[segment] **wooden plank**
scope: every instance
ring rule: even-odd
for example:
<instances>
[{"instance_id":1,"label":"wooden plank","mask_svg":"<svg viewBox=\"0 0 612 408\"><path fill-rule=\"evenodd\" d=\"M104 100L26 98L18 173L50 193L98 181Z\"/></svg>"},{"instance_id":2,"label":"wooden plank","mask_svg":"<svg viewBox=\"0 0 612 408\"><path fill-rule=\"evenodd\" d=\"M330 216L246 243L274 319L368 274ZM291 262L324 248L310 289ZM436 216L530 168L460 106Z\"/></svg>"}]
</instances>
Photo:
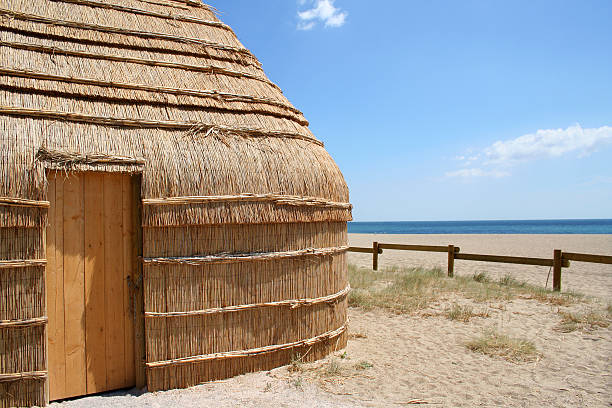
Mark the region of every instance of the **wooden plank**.
<instances>
[{"instance_id":1,"label":"wooden plank","mask_svg":"<svg viewBox=\"0 0 612 408\"><path fill-rule=\"evenodd\" d=\"M84 235L83 176L72 174L64 182L64 212L63 216L64 230L64 289L65 309L64 313L65 331L66 385L66 397L84 395L86 391L85 325L84 269Z\"/></svg>"},{"instance_id":2,"label":"wooden plank","mask_svg":"<svg viewBox=\"0 0 612 408\"><path fill-rule=\"evenodd\" d=\"M448 252L448 246L419 245L390 244L379 243L378 247L382 249L405 250L416 251L437 252ZM456 252L459 252L460 248L458 247L454 247Z\"/></svg>"},{"instance_id":3,"label":"wooden plank","mask_svg":"<svg viewBox=\"0 0 612 408\"><path fill-rule=\"evenodd\" d=\"M455 247L452 245L448 245L447 252L448 250L448 260L447 271L448 277L453 277L454 275L454 266L455 252Z\"/></svg>"},{"instance_id":4,"label":"wooden plank","mask_svg":"<svg viewBox=\"0 0 612 408\"><path fill-rule=\"evenodd\" d=\"M373 253L373 265L372 269L376 271L378 268L378 259L379 251L378 242L373 242L372 255Z\"/></svg>"},{"instance_id":5,"label":"wooden plank","mask_svg":"<svg viewBox=\"0 0 612 408\"><path fill-rule=\"evenodd\" d=\"M125 375L126 387L135 385L134 343L134 325L132 295L128 283L133 282L134 274L134 264L133 249L134 235L133 214L132 207L133 203L132 186L131 188L132 178L128 175L121 176L122 184L122 203L123 227L122 234L123 254L124 264L123 262L124 308L123 312L125 321Z\"/></svg>"},{"instance_id":6,"label":"wooden plank","mask_svg":"<svg viewBox=\"0 0 612 408\"><path fill-rule=\"evenodd\" d=\"M55 313L56 319L52 336L54 340L54 351L56 354L55 366L53 369L55 381L52 389L54 397L50 394L50 399L55 399L64 398L66 394L65 322L64 270L64 224L63 220L64 206L64 180L60 176L59 179L54 172L53 177L55 181L56 190L55 195L55 207L53 210L56 222L55 229L55 270L56 292Z\"/></svg>"},{"instance_id":7,"label":"wooden plank","mask_svg":"<svg viewBox=\"0 0 612 408\"><path fill-rule=\"evenodd\" d=\"M134 298L134 350L135 372L135 385L139 388L144 388L146 384L145 349L144 326L144 284L142 272L142 263L137 260L143 256L143 250L141 212L141 180L140 176L134 176L132 186L132 198L134 205L132 206L134 231L133 252L134 272L135 270L134 281L137 286Z\"/></svg>"},{"instance_id":8,"label":"wooden plank","mask_svg":"<svg viewBox=\"0 0 612 408\"><path fill-rule=\"evenodd\" d=\"M601 255L580 253L562 252L562 259L568 261L573 261L595 263L608 264L612 264L612 256Z\"/></svg>"},{"instance_id":9,"label":"wooden plank","mask_svg":"<svg viewBox=\"0 0 612 408\"><path fill-rule=\"evenodd\" d=\"M538 258L520 257L510 256L488 255L474 254L460 253L455 254L455 259L501 263L547 266L553 266L553 259Z\"/></svg>"},{"instance_id":10,"label":"wooden plank","mask_svg":"<svg viewBox=\"0 0 612 408\"><path fill-rule=\"evenodd\" d=\"M47 262L45 269L45 297L46 301L45 305L48 322L46 330L46 341L47 347L46 360L47 358L46 367L48 372L45 403L49 403L51 388L51 368L57 366L56 361L58 357L55 352L56 344L53 335L53 330L52 323L56 325L56 300L57 284L55 275L56 271L55 226L56 222L54 209L55 203L55 199L56 181L54 177L48 177L47 190L47 198L50 203L50 207L48 211L48 218L44 241L45 245L45 255Z\"/></svg>"},{"instance_id":11,"label":"wooden plank","mask_svg":"<svg viewBox=\"0 0 612 408\"><path fill-rule=\"evenodd\" d=\"M93 173L84 175L84 220L85 270L84 274L86 311L86 334L87 394L101 392L107 390L106 359L106 344L105 340L106 332L105 307L105 283L104 274L105 270L104 241L104 203L103 178L101 174Z\"/></svg>"},{"instance_id":12,"label":"wooden plank","mask_svg":"<svg viewBox=\"0 0 612 408\"><path fill-rule=\"evenodd\" d=\"M110 389L122 388L125 384L125 330L123 280L123 264L122 225L123 221L122 210L122 193L121 176L113 174L104 174L104 207L105 241L105 294L106 304L105 313L106 317L107 377L107 384Z\"/></svg>"},{"instance_id":13,"label":"wooden plank","mask_svg":"<svg viewBox=\"0 0 612 408\"><path fill-rule=\"evenodd\" d=\"M553 255L553 291L561 291L561 281L562 259L562 251L555 249Z\"/></svg>"},{"instance_id":14,"label":"wooden plank","mask_svg":"<svg viewBox=\"0 0 612 408\"><path fill-rule=\"evenodd\" d=\"M57 319L55 315L56 289L55 268L56 268L55 259L55 214L54 210L55 202L55 179L48 176L47 189L47 198L51 204L48 213L48 221L45 239L46 251L45 256L47 260L47 264L45 268L45 280L46 314L49 320L46 331L47 337L46 341L47 347L47 367L48 375L47 386L48 394L46 400L47 404L50 397L51 379L52 373L51 368L56 366L55 360L57 355L53 352L54 350L53 325Z\"/></svg>"}]
</instances>

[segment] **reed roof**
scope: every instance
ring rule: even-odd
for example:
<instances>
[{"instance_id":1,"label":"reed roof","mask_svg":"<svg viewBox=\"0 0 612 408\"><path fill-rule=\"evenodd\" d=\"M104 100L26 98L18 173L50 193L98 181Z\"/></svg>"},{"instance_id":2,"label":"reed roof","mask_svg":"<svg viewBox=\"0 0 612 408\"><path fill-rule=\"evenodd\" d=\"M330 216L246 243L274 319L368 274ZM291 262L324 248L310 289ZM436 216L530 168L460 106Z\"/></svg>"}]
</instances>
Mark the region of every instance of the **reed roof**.
<instances>
[{"instance_id":1,"label":"reed roof","mask_svg":"<svg viewBox=\"0 0 612 408\"><path fill-rule=\"evenodd\" d=\"M207 201L178 203L199 210L186 215L172 214L173 204L145 215L145 223L174 225L197 223L243 222L349 221L348 189L341 173L321 143L309 130L307 120L266 76L257 58L241 44L230 27L220 21L211 8L195 0L1 0L0 5L0 168L0 196L43 201L46 195L45 169L142 172L142 198L243 196L250 194L269 197L259 200L240 198L232 201L241 215L228 214L227 202ZM281 213L261 211L283 204ZM294 202L278 201L279 196L297 197Z\"/></svg>"}]
</instances>

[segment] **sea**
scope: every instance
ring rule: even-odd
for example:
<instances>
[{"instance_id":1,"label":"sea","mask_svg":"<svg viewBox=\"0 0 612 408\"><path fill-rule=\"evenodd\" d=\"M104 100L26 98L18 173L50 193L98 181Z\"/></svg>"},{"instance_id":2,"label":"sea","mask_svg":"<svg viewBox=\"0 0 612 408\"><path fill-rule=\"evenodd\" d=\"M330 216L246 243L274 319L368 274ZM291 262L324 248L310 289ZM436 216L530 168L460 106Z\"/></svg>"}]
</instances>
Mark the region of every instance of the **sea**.
<instances>
[{"instance_id":1,"label":"sea","mask_svg":"<svg viewBox=\"0 0 612 408\"><path fill-rule=\"evenodd\" d=\"M400 221L378 222L348 222L348 233L387 234L612 234L612 219L564 219L562 220L494 220L472 221Z\"/></svg>"}]
</instances>

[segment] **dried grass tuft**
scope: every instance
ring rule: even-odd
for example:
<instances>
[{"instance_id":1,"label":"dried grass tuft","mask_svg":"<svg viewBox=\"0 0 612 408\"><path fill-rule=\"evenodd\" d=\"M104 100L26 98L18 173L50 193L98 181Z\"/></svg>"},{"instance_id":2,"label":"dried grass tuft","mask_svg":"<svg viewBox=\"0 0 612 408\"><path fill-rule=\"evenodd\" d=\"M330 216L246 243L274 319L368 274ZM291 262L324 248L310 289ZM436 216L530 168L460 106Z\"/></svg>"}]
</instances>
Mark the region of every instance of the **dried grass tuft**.
<instances>
[{"instance_id":1,"label":"dried grass tuft","mask_svg":"<svg viewBox=\"0 0 612 408\"><path fill-rule=\"evenodd\" d=\"M555 328L555 330L565 333L576 331L590 332L600 328L610 327L611 319L603 314L595 311L589 311L582 313L560 312L561 320L559 324Z\"/></svg>"},{"instance_id":2,"label":"dried grass tuft","mask_svg":"<svg viewBox=\"0 0 612 408\"><path fill-rule=\"evenodd\" d=\"M470 321L474 317L482 317L484 318L489 317L489 313L486 311L475 312L472 306L466 305L460 305L454 302L450 307L445 310L444 314L449 320L458 321L466 323Z\"/></svg>"},{"instance_id":3,"label":"dried grass tuft","mask_svg":"<svg viewBox=\"0 0 612 408\"><path fill-rule=\"evenodd\" d=\"M518 281L508 275L497 282L481 278L477 280L472 276L456 276L450 279L440 269L408 268L401 268L395 267L376 272L366 268L359 268L353 265L349 265L349 280L351 284L352 290L349 296L349 306L354 307L360 307L365 309L382 308L398 313L412 313L427 308L433 303L451 295L459 295L478 302L490 302L500 300L508 300L521 297L555 305L567 305L584 301L584 296L576 292L559 293ZM466 310L457 310L451 313L455 317L470 315ZM487 312L477 312L472 315L486 317Z\"/></svg>"},{"instance_id":4,"label":"dried grass tuft","mask_svg":"<svg viewBox=\"0 0 612 408\"><path fill-rule=\"evenodd\" d=\"M487 331L481 337L474 339L466 344L467 348L472 351L477 352L494 357L500 357L510 362L519 363L538 361L542 355L531 341L523 339L510 337L493 331Z\"/></svg>"}]
</instances>

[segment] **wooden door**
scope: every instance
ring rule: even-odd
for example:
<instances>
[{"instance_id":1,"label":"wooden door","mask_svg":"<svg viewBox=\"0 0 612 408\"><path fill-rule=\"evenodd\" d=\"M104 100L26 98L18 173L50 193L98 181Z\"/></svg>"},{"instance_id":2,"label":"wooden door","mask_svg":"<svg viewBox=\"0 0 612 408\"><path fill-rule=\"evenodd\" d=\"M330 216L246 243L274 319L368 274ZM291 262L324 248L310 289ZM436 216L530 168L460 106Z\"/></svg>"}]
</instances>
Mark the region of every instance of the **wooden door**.
<instances>
[{"instance_id":1,"label":"wooden door","mask_svg":"<svg viewBox=\"0 0 612 408\"><path fill-rule=\"evenodd\" d=\"M139 199L133 178L128 175L105 173L72 173L68 175L60 172L48 174L49 218L47 233L47 260L46 287L47 291L49 399L54 400L129 387L135 384L133 305L128 278L135 276L137 261L136 236L138 227L135 223L134 209Z\"/></svg>"}]
</instances>

